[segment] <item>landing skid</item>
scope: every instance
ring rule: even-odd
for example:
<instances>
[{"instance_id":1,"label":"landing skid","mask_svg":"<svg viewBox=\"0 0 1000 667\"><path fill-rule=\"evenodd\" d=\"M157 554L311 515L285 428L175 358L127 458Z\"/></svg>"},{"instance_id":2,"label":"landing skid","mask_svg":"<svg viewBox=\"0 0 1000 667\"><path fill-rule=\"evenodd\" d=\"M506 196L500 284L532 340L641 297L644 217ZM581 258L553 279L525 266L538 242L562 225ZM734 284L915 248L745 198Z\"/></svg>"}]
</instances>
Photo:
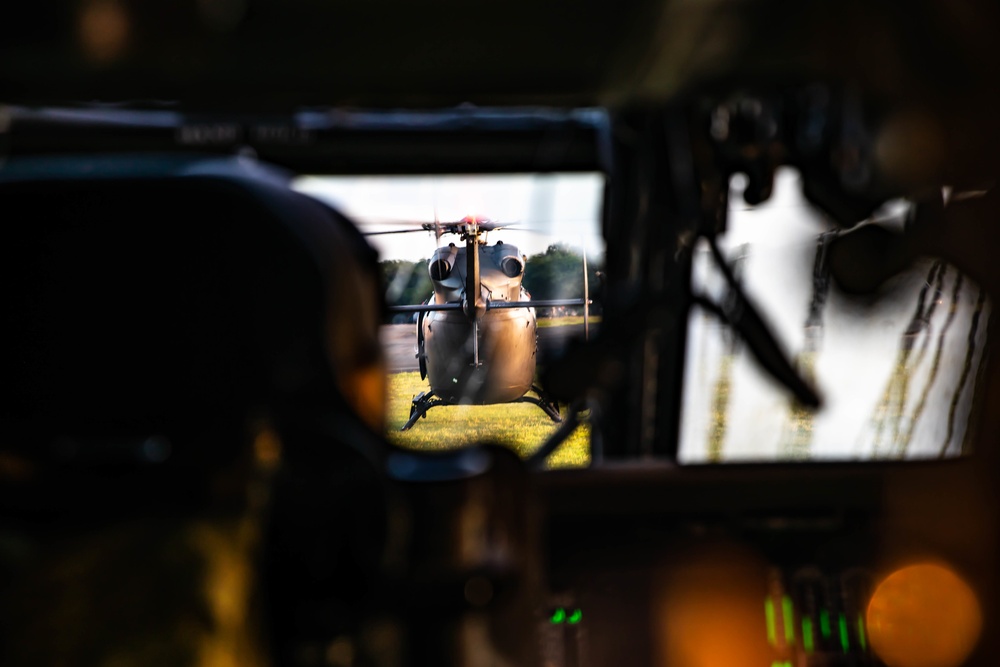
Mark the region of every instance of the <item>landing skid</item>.
<instances>
[{"instance_id":1,"label":"landing skid","mask_svg":"<svg viewBox=\"0 0 1000 667\"><path fill-rule=\"evenodd\" d=\"M455 403L436 397L433 391L427 391L419 394L412 399L409 420L401 427L400 431L407 431L422 417L426 417L426 413L433 407L445 405L456 405ZM526 402L538 406L554 423L561 423L562 421L557 402L539 387L532 385L531 390L536 393L539 397L525 395L511 402Z\"/></svg>"},{"instance_id":2,"label":"landing skid","mask_svg":"<svg viewBox=\"0 0 1000 667\"><path fill-rule=\"evenodd\" d=\"M453 403L436 397L433 391L422 392L412 399L409 420L401 427L401 431L409 430L416 422L420 417L425 417L428 410L433 407L441 405L452 405Z\"/></svg>"},{"instance_id":3,"label":"landing skid","mask_svg":"<svg viewBox=\"0 0 1000 667\"><path fill-rule=\"evenodd\" d=\"M545 412L554 423L562 423L562 418L559 411L558 403L549 395L536 385L532 385L530 390L535 392L538 396L537 398L526 394L513 402L526 402L531 403L537 406Z\"/></svg>"}]
</instances>

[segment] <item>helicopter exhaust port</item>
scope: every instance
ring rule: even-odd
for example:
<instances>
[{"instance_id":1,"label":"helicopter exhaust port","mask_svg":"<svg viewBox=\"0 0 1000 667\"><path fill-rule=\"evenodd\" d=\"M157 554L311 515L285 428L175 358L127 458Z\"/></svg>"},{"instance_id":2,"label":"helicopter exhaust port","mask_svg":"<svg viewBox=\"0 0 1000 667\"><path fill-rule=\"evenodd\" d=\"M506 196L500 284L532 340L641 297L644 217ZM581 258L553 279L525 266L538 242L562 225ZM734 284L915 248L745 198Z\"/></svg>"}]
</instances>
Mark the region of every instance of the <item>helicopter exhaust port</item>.
<instances>
[{"instance_id":1,"label":"helicopter exhaust port","mask_svg":"<svg viewBox=\"0 0 1000 667\"><path fill-rule=\"evenodd\" d=\"M439 281L446 280L451 274L455 264L458 248L452 243L446 247L437 249L428 264L428 268L431 279L435 281Z\"/></svg>"},{"instance_id":2,"label":"helicopter exhaust port","mask_svg":"<svg viewBox=\"0 0 1000 667\"><path fill-rule=\"evenodd\" d=\"M523 261L519 257L513 256L507 256L502 259L499 264L501 270L507 277L512 278L518 277L522 274L524 267Z\"/></svg>"},{"instance_id":3,"label":"helicopter exhaust port","mask_svg":"<svg viewBox=\"0 0 1000 667\"><path fill-rule=\"evenodd\" d=\"M452 269L451 263L444 259L439 259L430 261L429 270L430 276L432 280L439 281L447 279L450 276Z\"/></svg>"}]
</instances>

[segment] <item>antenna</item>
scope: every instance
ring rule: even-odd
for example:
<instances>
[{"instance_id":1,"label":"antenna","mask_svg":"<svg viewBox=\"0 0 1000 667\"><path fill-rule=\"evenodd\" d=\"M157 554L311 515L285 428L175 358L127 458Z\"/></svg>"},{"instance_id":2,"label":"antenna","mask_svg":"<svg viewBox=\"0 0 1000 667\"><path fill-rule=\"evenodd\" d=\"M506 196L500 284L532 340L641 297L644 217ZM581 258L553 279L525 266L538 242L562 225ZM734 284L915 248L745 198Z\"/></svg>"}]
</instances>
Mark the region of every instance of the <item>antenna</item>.
<instances>
[{"instance_id":1,"label":"antenna","mask_svg":"<svg viewBox=\"0 0 1000 667\"><path fill-rule=\"evenodd\" d=\"M581 239L583 259L583 284L584 294L583 298L584 316L584 328L585 340L589 340L589 283L588 276L587 255L586 236L581 234Z\"/></svg>"}]
</instances>

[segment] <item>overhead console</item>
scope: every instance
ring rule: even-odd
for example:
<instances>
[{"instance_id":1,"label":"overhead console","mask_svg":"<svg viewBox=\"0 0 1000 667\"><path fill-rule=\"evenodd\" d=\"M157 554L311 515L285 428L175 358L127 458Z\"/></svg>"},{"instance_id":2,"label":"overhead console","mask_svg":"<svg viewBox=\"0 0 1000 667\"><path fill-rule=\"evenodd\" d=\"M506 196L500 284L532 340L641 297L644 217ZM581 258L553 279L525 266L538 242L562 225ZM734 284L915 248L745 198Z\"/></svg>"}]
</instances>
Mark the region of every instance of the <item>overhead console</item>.
<instances>
[{"instance_id":1,"label":"overhead console","mask_svg":"<svg viewBox=\"0 0 1000 667\"><path fill-rule=\"evenodd\" d=\"M301 173L350 174L499 173L602 170L601 146L607 143L607 115L600 109L567 110L540 108L510 109L463 107L439 111L396 111L321 109L269 115L188 112L167 104L151 108L43 108L3 107L2 112L6 129L0 151L9 156L68 153L159 152L191 152L228 155L240 153Z\"/></svg>"}]
</instances>

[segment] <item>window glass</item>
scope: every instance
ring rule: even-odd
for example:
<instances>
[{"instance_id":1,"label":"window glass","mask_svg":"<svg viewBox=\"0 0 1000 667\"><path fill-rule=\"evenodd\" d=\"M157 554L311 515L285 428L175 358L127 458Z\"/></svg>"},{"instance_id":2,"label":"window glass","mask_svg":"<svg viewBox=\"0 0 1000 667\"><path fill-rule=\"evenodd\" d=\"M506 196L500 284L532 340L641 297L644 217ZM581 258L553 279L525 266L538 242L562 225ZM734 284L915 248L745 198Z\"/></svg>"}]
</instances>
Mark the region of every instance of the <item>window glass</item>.
<instances>
[{"instance_id":1,"label":"window glass","mask_svg":"<svg viewBox=\"0 0 1000 667\"><path fill-rule=\"evenodd\" d=\"M559 426L538 403L549 406L537 375L549 356L571 336L592 335L600 322L599 302L584 312L584 256L588 288L596 294L604 253L599 220L605 177L596 173L502 175L301 177L293 187L328 202L355 221L379 252L389 306L462 304L466 299L467 241L453 231L465 219L481 226L479 260L482 302L491 306L473 327L463 309L391 313L381 331L390 371L388 437L399 445L427 451L447 449L478 441L501 442L523 456L530 455ZM589 432L584 424L549 459L549 466L580 466L589 463ZM413 403L422 393L425 400L445 403L433 405L405 431L400 430L422 404ZM567 305L503 308L501 302L543 300ZM565 406L554 406L556 415L565 413Z\"/></svg>"},{"instance_id":2,"label":"window glass","mask_svg":"<svg viewBox=\"0 0 1000 667\"><path fill-rule=\"evenodd\" d=\"M982 289L952 266L933 258L922 258L871 294L855 297L842 292L831 279L826 252L840 231L803 200L797 173L787 170L778 173L774 196L758 208L744 205L736 178L731 196L728 229L718 242L740 283L765 317L791 360L822 394L823 406L815 413L800 406L759 368L745 344L713 315L695 305L689 316L678 458L685 463L791 460L851 460L955 457L965 451L980 366L983 362L989 304ZM695 250L692 287L720 304L728 291L705 243ZM905 204L887 208L885 220L873 223L902 226Z\"/></svg>"}]
</instances>

